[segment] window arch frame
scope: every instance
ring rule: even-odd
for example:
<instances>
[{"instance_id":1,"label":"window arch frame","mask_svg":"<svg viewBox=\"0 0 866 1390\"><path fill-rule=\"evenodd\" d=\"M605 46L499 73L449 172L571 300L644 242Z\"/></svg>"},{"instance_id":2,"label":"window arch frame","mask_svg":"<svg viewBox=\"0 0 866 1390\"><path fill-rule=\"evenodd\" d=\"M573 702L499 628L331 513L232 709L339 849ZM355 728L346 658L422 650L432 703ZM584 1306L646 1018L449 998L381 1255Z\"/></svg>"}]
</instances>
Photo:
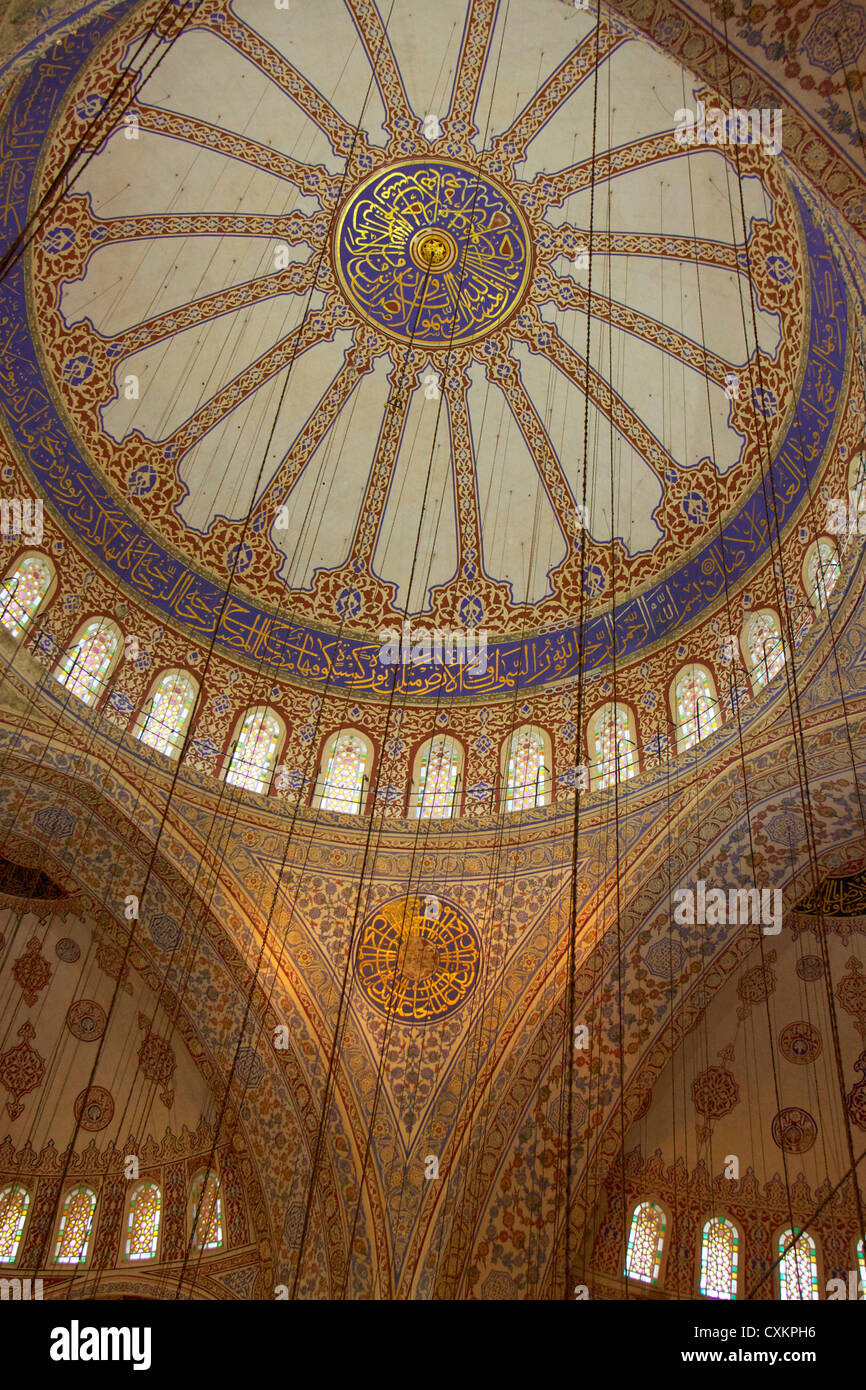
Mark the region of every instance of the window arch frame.
<instances>
[{"instance_id":1,"label":"window arch frame","mask_svg":"<svg viewBox=\"0 0 866 1390\"><path fill-rule=\"evenodd\" d=\"M44 551L33 548L28 548L19 552L0 582L0 587L4 586L17 570L29 560L36 560L46 565L49 572L49 582L36 607L23 625L18 624L20 630L18 634L13 634L5 623L0 620L0 625L11 641L21 642L30 635L39 616L43 614L56 595L58 580L56 567L50 556ZM7 612L8 604L2 611Z\"/></svg>"},{"instance_id":2,"label":"window arch frame","mask_svg":"<svg viewBox=\"0 0 866 1390\"><path fill-rule=\"evenodd\" d=\"M53 1256L51 1262L52 1266L63 1269L67 1268L84 1269L88 1267L92 1259L98 1202L98 1194L95 1188L83 1181L67 1189L67 1193L57 1222ZM70 1201L74 1195L83 1192L88 1192L92 1198L90 1214L83 1257L77 1260L60 1260L60 1250L64 1234Z\"/></svg>"},{"instance_id":3,"label":"window arch frame","mask_svg":"<svg viewBox=\"0 0 866 1390\"><path fill-rule=\"evenodd\" d=\"M729 1212L725 1211L708 1216L700 1224L700 1243L697 1276L697 1293L700 1298L718 1302L737 1302L740 1269L742 1268L743 1240L743 1233ZM712 1223L727 1224L733 1230L736 1243L733 1262L733 1290L731 1294L722 1296L706 1293L703 1288L704 1278L704 1237L707 1229Z\"/></svg>"},{"instance_id":4,"label":"window arch frame","mask_svg":"<svg viewBox=\"0 0 866 1390\"><path fill-rule=\"evenodd\" d=\"M778 613L773 609L768 607L759 609L747 616L742 626L740 637L740 646L753 685L753 694L757 695L762 690L767 689L773 680L783 672L784 666L788 663L789 655ZM767 675L765 680L758 679L758 672L761 668L760 662L753 661L750 642L751 631L760 618L771 618L779 637L783 655L783 659L777 670L769 674L769 663L767 663Z\"/></svg>"},{"instance_id":5,"label":"window arch frame","mask_svg":"<svg viewBox=\"0 0 866 1390\"><path fill-rule=\"evenodd\" d=\"M796 1226L792 1228L788 1223L777 1228L772 1249L776 1263L776 1296L778 1301L794 1302L805 1301L819 1301L821 1286L821 1257L817 1240L807 1231ZM797 1241L804 1235L811 1244L814 1261L814 1297L809 1299L784 1299L782 1293L782 1243L784 1238L792 1235L796 1231Z\"/></svg>"},{"instance_id":6,"label":"window arch frame","mask_svg":"<svg viewBox=\"0 0 866 1390\"><path fill-rule=\"evenodd\" d=\"M68 693L73 695L89 708L93 710L99 709L107 696L111 679L118 665L124 650L124 635L119 625L105 614L96 614L89 617L82 622L56 662L53 671L54 678ZM68 677L75 664L74 660L69 672L61 672L62 663L76 645L86 639L87 629L95 623L100 625L98 631L104 626L116 634L117 643L104 673L99 679L100 689L88 700L72 691L63 676Z\"/></svg>"},{"instance_id":7,"label":"window arch frame","mask_svg":"<svg viewBox=\"0 0 866 1390\"><path fill-rule=\"evenodd\" d=\"M589 716L586 729L587 739L587 760L590 771L590 787L592 791L611 791L616 784L620 785L640 776L640 759L637 732L637 722L633 708L627 701L607 701ZM602 785L603 774L600 769L601 765L596 752L596 739L601 722L608 711L622 711L626 717L626 725L629 741L634 750L634 758L633 769L630 774L622 778L609 779ZM619 759L622 755L616 753L617 775L619 771Z\"/></svg>"},{"instance_id":8,"label":"window arch frame","mask_svg":"<svg viewBox=\"0 0 866 1390\"><path fill-rule=\"evenodd\" d=\"M662 1285L668 1246L667 1238L670 1228L670 1215L666 1207L656 1196L640 1197L633 1203L626 1233L622 1264L623 1276L643 1288L659 1289ZM660 1211L662 1220L661 1232L657 1239L654 1260L654 1273L652 1279L645 1279L629 1271L629 1255L635 1218L639 1210L648 1205L652 1205Z\"/></svg>"},{"instance_id":9,"label":"window arch frame","mask_svg":"<svg viewBox=\"0 0 866 1390\"><path fill-rule=\"evenodd\" d=\"M500 811L506 814L515 814L551 805L553 786L553 745L550 733L544 726L528 721L510 731L503 740L500 751ZM541 744L543 761L541 772L548 774L541 779L541 788L539 792L539 779L536 777L536 793L534 806L526 807L508 807L511 796L509 789L509 768L515 743L527 732L538 736Z\"/></svg>"},{"instance_id":10,"label":"window arch frame","mask_svg":"<svg viewBox=\"0 0 866 1390\"><path fill-rule=\"evenodd\" d=\"M689 662L678 669L670 685L669 696L672 718L676 736L676 749L678 754L683 752L690 751L712 734L720 729L724 722L724 714L713 673L704 662ZM710 689L710 700L714 707L717 723L715 728L709 728L701 734L699 720L697 734L692 743L687 744L683 732L678 710L678 688L681 682L690 675L695 680L695 672L706 678Z\"/></svg>"},{"instance_id":11,"label":"window arch frame","mask_svg":"<svg viewBox=\"0 0 866 1390\"><path fill-rule=\"evenodd\" d=\"M161 749L155 749L175 761L179 758L184 739L191 726L200 690L200 683L194 675L183 667L164 667L154 678L148 690L147 696L142 702L134 723L133 731L136 738L148 747L153 749L155 745L147 743L143 735L152 711L152 706L161 685L167 678L181 676L188 681L193 693L193 702L183 729L180 734L178 743L168 754Z\"/></svg>"},{"instance_id":12,"label":"window arch frame","mask_svg":"<svg viewBox=\"0 0 866 1390\"><path fill-rule=\"evenodd\" d=\"M311 795L311 808L315 810L333 810L337 808L323 808L322 803L327 791L327 774L339 742L345 736L355 737L365 748L365 762L357 810L338 810L336 814L351 815L363 815L367 812L371 790L375 751L373 743L369 736L355 726L342 726L324 737L321 748L321 753Z\"/></svg>"},{"instance_id":13,"label":"window arch frame","mask_svg":"<svg viewBox=\"0 0 866 1390\"><path fill-rule=\"evenodd\" d=\"M189 1236L192 1250L203 1256L211 1254L224 1254L228 1247L222 1184L219 1173L215 1169L201 1168L194 1174L190 1184L188 1207ZM220 1240L218 1244L208 1245L199 1242L197 1212L201 1196L203 1196L207 1182L212 1179L215 1183ZM196 1188L201 1182L201 1194L197 1193Z\"/></svg>"},{"instance_id":14,"label":"window arch frame","mask_svg":"<svg viewBox=\"0 0 866 1390\"><path fill-rule=\"evenodd\" d=\"M287 728L284 720L277 710L266 704L258 704L245 707L236 718L228 745L222 760L221 779L229 787L238 792L244 792L264 796L271 795L274 789L274 777L281 758L287 735ZM269 770L266 786L260 792L229 779L235 752L248 718L259 714L270 716L276 721L278 733L272 766Z\"/></svg>"},{"instance_id":15,"label":"window arch frame","mask_svg":"<svg viewBox=\"0 0 866 1390\"><path fill-rule=\"evenodd\" d=\"M841 575L841 553L838 546L830 535L822 534L815 539L806 550L801 570L802 581L810 605L815 614L819 615L824 612L827 605L817 601L821 595L818 583L813 585L810 579L809 572L813 558L819 551L819 547L825 546L832 550L835 561L839 567L832 587L827 590L828 602L830 596L834 591Z\"/></svg>"},{"instance_id":16,"label":"window arch frame","mask_svg":"<svg viewBox=\"0 0 866 1390\"><path fill-rule=\"evenodd\" d=\"M14 1251L10 1259L6 1260L0 1256L0 1270L11 1269L15 1267L22 1256L24 1245L24 1240L33 1205L30 1188L24 1183L14 1178L0 1187L0 1204L7 1193L12 1193L16 1189L23 1191L25 1199L23 1219L19 1219Z\"/></svg>"},{"instance_id":17,"label":"window arch frame","mask_svg":"<svg viewBox=\"0 0 866 1390\"><path fill-rule=\"evenodd\" d=\"M158 1262L160 1245L162 1236L163 1196L159 1183L153 1177L145 1177L135 1182L129 1195L126 1211L126 1220L124 1229L122 1258L124 1263L134 1266L152 1265ZM129 1252L129 1246L132 1234L132 1220L136 1198L146 1188L156 1189L159 1203L156 1222L156 1235L153 1247L153 1253L149 1255L134 1255Z\"/></svg>"},{"instance_id":18,"label":"window arch frame","mask_svg":"<svg viewBox=\"0 0 866 1390\"><path fill-rule=\"evenodd\" d=\"M421 741L415 750L412 761L412 770L407 809L407 816L414 820L445 820L459 817L462 809L463 787L465 768L465 748L461 739L451 733L443 731L431 735ZM422 761L426 750L438 743L450 744L457 753L457 767L456 782L453 799L447 815L435 816L421 816L422 798L420 786L420 777Z\"/></svg>"}]
</instances>

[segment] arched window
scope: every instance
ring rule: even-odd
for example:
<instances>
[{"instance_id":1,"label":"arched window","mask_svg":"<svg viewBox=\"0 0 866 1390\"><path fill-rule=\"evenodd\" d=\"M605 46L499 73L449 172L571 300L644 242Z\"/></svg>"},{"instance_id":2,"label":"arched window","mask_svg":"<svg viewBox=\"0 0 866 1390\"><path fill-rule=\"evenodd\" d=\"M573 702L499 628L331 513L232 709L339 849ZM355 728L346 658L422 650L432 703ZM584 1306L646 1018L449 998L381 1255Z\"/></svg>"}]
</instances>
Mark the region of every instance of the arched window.
<instances>
[{"instance_id":1,"label":"arched window","mask_svg":"<svg viewBox=\"0 0 866 1390\"><path fill-rule=\"evenodd\" d=\"M866 1248L864 1248L864 1240L862 1237L858 1242L855 1250L859 1281L866 1286Z\"/></svg>"},{"instance_id":2,"label":"arched window","mask_svg":"<svg viewBox=\"0 0 866 1390\"><path fill-rule=\"evenodd\" d=\"M685 751L693 747L706 736L721 726L721 713L712 678L705 667L698 665L693 665L684 669L676 679L674 686L674 712L679 750Z\"/></svg>"},{"instance_id":3,"label":"arched window","mask_svg":"<svg viewBox=\"0 0 866 1390\"><path fill-rule=\"evenodd\" d=\"M420 818L448 818L455 814L455 808L458 804L458 792L462 771L463 758L461 744L442 734L424 742L416 755L413 779L412 807L414 815Z\"/></svg>"},{"instance_id":4,"label":"arched window","mask_svg":"<svg viewBox=\"0 0 866 1390\"><path fill-rule=\"evenodd\" d=\"M745 626L745 641L744 645L756 684L763 687L783 668L785 661L785 651L776 615L768 610L764 610L751 616Z\"/></svg>"},{"instance_id":5,"label":"arched window","mask_svg":"<svg viewBox=\"0 0 866 1390\"><path fill-rule=\"evenodd\" d=\"M54 566L48 557L38 553L30 553L20 557L0 588L0 621L14 637L20 636L42 606L55 580Z\"/></svg>"},{"instance_id":6,"label":"arched window","mask_svg":"<svg viewBox=\"0 0 866 1390\"><path fill-rule=\"evenodd\" d=\"M841 563L837 548L829 539L819 539L808 549L804 562L804 578L807 591L814 608L819 612L826 607L828 600L838 581L841 570Z\"/></svg>"},{"instance_id":7,"label":"arched window","mask_svg":"<svg viewBox=\"0 0 866 1390\"><path fill-rule=\"evenodd\" d=\"M96 1194L84 1185L71 1190L67 1197L60 1220L54 1262L61 1264L77 1264L86 1262L96 1203Z\"/></svg>"},{"instance_id":8,"label":"arched window","mask_svg":"<svg viewBox=\"0 0 866 1390\"><path fill-rule=\"evenodd\" d=\"M633 718L627 706L610 704L605 706L594 715L590 728L590 742L594 755L594 771L599 789L610 787L617 781L623 781L635 776L638 770L637 745Z\"/></svg>"},{"instance_id":9,"label":"arched window","mask_svg":"<svg viewBox=\"0 0 866 1390\"><path fill-rule=\"evenodd\" d=\"M516 730L505 747L503 772L505 784L505 812L521 811L548 804L550 798L552 761L550 739L544 730L532 725L526 725Z\"/></svg>"},{"instance_id":10,"label":"arched window","mask_svg":"<svg viewBox=\"0 0 866 1390\"><path fill-rule=\"evenodd\" d=\"M109 618L99 617L86 623L78 636L64 654L55 672L56 680L89 705L93 705L104 689L108 677L118 657L121 645L121 632Z\"/></svg>"},{"instance_id":11,"label":"arched window","mask_svg":"<svg viewBox=\"0 0 866 1390\"><path fill-rule=\"evenodd\" d=\"M700 1292L706 1297L729 1300L736 1299L739 1239L737 1229L729 1220L722 1218L712 1218L704 1224L702 1238Z\"/></svg>"},{"instance_id":12,"label":"arched window","mask_svg":"<svg viewBox=\"0 0 866 1390\"><path fill-rule=\"evenodd\" d=\"M196 1250L206 1251L217 1250L223 1248L223 1233L222 1204L218 1179L213 1172L206 1174L201 1172L194 1181L191 1191L191 1220L193 1224L193 1243Z\"/></svg>"},{"instance_id":13,"label":"arched window","mask_svg":"<svg viewBox=\"0 0 866 1390\"><path fill-rule=\"evenodd\" d=\"M368 784L372 759L372 750L369 741L356 730L347 729L339 732L328 741L323 759L318 793L314 803L319 809L354 814L360 813L363 806L365 789Z\"/></svg>"},{"instance_id":14,"label":"arched window","mask_svg":"<svg viewBox=\"0 0 866 1390\"><path fill-rule=\"evenodd\" d=\"M635 1208L629 1233L624 1273L629 1277L650 1284L657 1284L665 1229L665 1218L661 1207L653 1201L644 1201Z\"/></svg>"},{"instance_id":15,"label":"arched window","mask_svg":"<svg viewBox=\"0 0 866 1390\"><path fill-rule=\"evenodd\" d=\"M191 676L180 670L168 671L157 679L139 717L138 737L148 745L171 757L177 757L180 749L197 693L197 685Z\"/></svg>"},{"instance_id":16,"label":"arched window","mask_svg":"<svg viewBox=\"0 0 866 1390\"><path fill-rule=\"evenodd\" d=\"M256 707L248 711L244 717L236 740L233 746L228 767L225 774L225 782L259 793L265 793L269 790L274 768L286 733L281 719L272 711L264 707Z\"/></svg>"},{"instance_id":17,"label":"arched window","mask_svg":"<svg viewBox=\"0 0 866 1390\"><path fill-rule=\"evenodd\" d=\"M161 1211L161 1195L159 1187L153 1182L143 1181L134 1188L129 1205L125 1258L132 1261L154 1260L157 1252Z\"/></svg>"},{"instance_id":18,"label":"arched window","mask_svg":"<svg viewBox=\"0 0 866 1390\"><path fill-rule=\"evenodd\" d=\"M780 1236L778 1244L780 1297L783 1301L818 1300L818 1279L815 1243L809 1235L795 1228L784 1231Z\"/></svg>"},{"instance_id":19,"label":"arched window","mask_svg":"<svg viewBox=\"0 0 866 1390\"><path fill-rule=\"evenodd\" d=\"M12 1183L0 1191L0 1264L13 1264L17 1257L30 1203L29 1192L18 1183Z\"/></svg>"}]
</instances>

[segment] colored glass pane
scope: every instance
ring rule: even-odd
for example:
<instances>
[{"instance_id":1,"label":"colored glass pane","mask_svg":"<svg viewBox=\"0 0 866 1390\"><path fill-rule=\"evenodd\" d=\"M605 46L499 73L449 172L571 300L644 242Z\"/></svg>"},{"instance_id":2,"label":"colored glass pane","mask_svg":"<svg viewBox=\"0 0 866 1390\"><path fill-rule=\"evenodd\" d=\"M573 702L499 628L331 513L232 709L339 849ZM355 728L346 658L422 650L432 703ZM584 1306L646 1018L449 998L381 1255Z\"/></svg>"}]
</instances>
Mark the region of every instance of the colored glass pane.
<instances>
[{"instance_id":1,"label":"colored glass pane","mask_svg":"<svg viewBox=\"0 0 866 1390\"><path fill-rule=\"evenodd\" d=\"M630 736L629 721L626 712L621 708L607 707L597 719L595 737L595 754L599 777L598 785L601 790L611 786L616 782L629 779L637 773L637 748Z\"/></svg>"},{"instance_id":2,"label":"colored glass pane","mask_svg":"<svg viewBox=\"0 0 866 1390\"><path fill-rule=\"evenodd\" d=\"M751 662L757 683L762 686L767 684L782 668L785 662L784 648L775 618L768 614L758 614L753 620L749 628L748 645Z\"/></svg>"},{"instance_id":3,"label":"colored glass pane","mask_svg":"<svg viewBox=\"0 0 866 1390\"><path fill-rule=\"evenodd\" d=\"M10 1184L0 1194L0 1263L10 1264L16 1259L18 1252L29 1205L29 1195L26 1189L16 1184Z\"/></svg>"},{"instance_id":4,"label":"colored glass pane","mask_svg":"<svg viewBox=\"0 0 866 1390\"><path fill-rule=\"evenodd\" d=\"M738 1261L738 1233L732 1223L724 1219L711 1219L704 1225L702 1241L700 1292L707 1297L730 1300L736 1297Z\"/></svg>"},{"instance_id":5,"label":"colored glass pane","mask_svg":"<svg viewBox=\"0 0 866 1390\"><path fill-rule=\"evenodd\" d=\"M0 587L0 620L13 636L19 636L31 621L51 583L51 569L46 561L31 556L22 561L9 577L5 579Z\"/></svg>"},{"instance_id":6,"label":"colored glass pane","mask_svg":"<svg viewBox=\"0 0 866 1390\"><path fill-rule=\"evenodd\" d=\"M450 739L437 739L432 741L423 752L420 763L417 814L419 818L449 818L453 812L459 774L460 762L458 748Z\"/></svg>"},{"instance_id":7,"label":"colored glass pane","mask_svg":"<svg viewBox=\"0 0 866 1390\"><path fill-rule=\"evenodd\" d=\"M718 705L714 698L707 673L693 669L681 677L676 686L677 715L680 733L680 744L683 749L689 749L711 732L719 728L720 724Z\"/></svg>"},{"instance_id":8,"label":"colored glass pane","mask_svg":"<svg viewBox=\"0 0 866 1390\"><path fill-rule=\"evenodd\" d=\"M222 1215L222 1207L218 1181L214 1174L208 1174L206 1181L202 1175L196 1181L193 1188L193 1218L195 1222L194 1245L199 1250L221 1249L223 1242Z\"/></svg>"},{"instance_id":9,"label":"colored glass pane","mask_svg":"<svg viewBox=\"0 0 866 1390\"><path fill-rule=\"evenodd\" d=\"M818 1300L818 1281L815 1244L807 1233L800 1234L795 1229L784 1232L779 1239L779 1266L780 1296L783 1301Z\"/></svg>"},{"instance_id":10,"label":"colored glass pane","mask_svg":"<svg viewBox=\"0 0 866 1390\"><path fill-rule=\"evenodd\" d=\"M321 809L356 814L361 808L367 758L367 751L363 742L353 733L343 733L338 738L329 759L320 804Z\"/></svg>"},{"instance_id":11,"label":"colored glass pane","mask_svg":"<svg viewBox=\"0 0 866 1390\"><path fill-rule=\"evenodd\" d=\"M628 1241L625 1268L625 1274L629 1277L648 1283L657 1283L665 1226L664 1214L656 1203L649 1201L640 1204L634 1211Z\"/></svg>"},{"instance_id":12,"label":"colored glass pane","mask_svg":"<svg viewBox=\"0 0 866 1390\"><path fill-rule=\"evenodd\" d=\"M548 773L545 764L544 740L540 734L531 730L525 730L513 735L509 754L506 787L506 810L510 812L534 808L545 804Z\"/></svg>"},{"instance_id":13,"label":"colored glass pane","mask_svg":"<svg viewBox=\"0 0 866 1390\"><path fill-rule=\"evenodd\" d=\"M827 542L819 542L816 546L809 563L807 574L810 595L816 600L819 610L824 608L839 579L841 566L836 549Z\"/></svg>"},{"instance_id":14,"label":"colored glass pane","mask_svg":"<svg viewBox=\"0 0 866 1390\"><path fill-rule=\"evenodd\" d=\"M183 672L173 672L164 676L157 687L139 734L141 740L165 754L171 755L180 747L185 729L195 700L195 691L191 680Z\"/></svg>"},{"instance_id":15,"label":"colored glass pane","mask_svg":"<svg viewBox=\"0 0 866 1390\"><path fill-rule=\"evenodd\" d=\"M106 619L98 619L88 624L79 640L70 647L61 659L56 675L58 681L87 704L93 704L100 693L119 642L119 633Z\"/></svg>"},{"instance_id":16,"label":"colored glass pane","mask_svg":"<svg viewBox=\"0 0 866 1390\"><path fill-rule=\"evenodd\" d=\"M858 1243L856 1249L859 1276L859 1280L866 1286L866 1248L864 1248L864 1241L862 1238ZM866 1296L866 1289L860 1296Z\"/></svg>"},{"instance_id":17,"label":"colored glass pane","mask_svg":"<svg viewBox=\"0 0 866 1390\"><path fill-rule=\"evenodd\" d=\"M280 736L280 727L275 717L262 710L253 710L247 714L231 757L225 780L230 783L258 793L265 793L268 789L276 759Z\"/></svg>"},{"instance_id":18,"label":"colored glass pane","mask_svg":"<svg viewBox=\"0 0 866 1390\"><path fill-rule=\"evenodd\" d=\"M151 1183L145 1183L138 1187L134 1192L129 1211L126 1247L126 1257L131 1260L147 1260L155 1258L157 1249L161 1207L161 1197L158 1185Z\"/></svg>"},{"instance_id":19,"label":"colored glass pane","mask_svg":"<svg viewBox=\"0 0 866 1390\"><path fill-rule=\"evenodd\" d=\"M90 1189L82 1187L71 1193L67 1199L62 1214L54 1257L55 1263L74 1264L82 1262L86 1259L96 1201L95 1195Z\"/></svg>"}]
</instances>

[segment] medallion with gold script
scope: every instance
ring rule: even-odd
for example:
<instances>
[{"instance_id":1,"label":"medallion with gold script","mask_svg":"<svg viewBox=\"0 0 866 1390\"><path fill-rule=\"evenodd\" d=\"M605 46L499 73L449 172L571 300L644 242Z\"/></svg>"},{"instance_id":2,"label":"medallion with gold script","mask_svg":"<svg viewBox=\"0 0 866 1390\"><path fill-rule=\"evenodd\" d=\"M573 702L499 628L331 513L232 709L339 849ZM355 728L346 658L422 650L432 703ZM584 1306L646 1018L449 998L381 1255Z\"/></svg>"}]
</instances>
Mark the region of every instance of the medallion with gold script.
<instances>
[{"instance_id":1,"label":"medallion with gold script","mask_svg":"<svg viewBox=\"0 0 866 1390\"><path fill-rule=\"evenodd\" d=\"M368 320L397 339L428 347L450 348L489 334L514 312L524 294L531 266L529 232L520 211L503 189L474 171L449 161L427 160L401 164L373 174L349 197L336 222L333 258L342 287L351 303Z\"/></svg>"},{"instance_id":2,"label":"medallion with gold script","mask_svg":"<svg viewBox=\"0 0 866 1390\"><path fill-rule=\"evenodd\" d=\"M444 1018L465 1002L477 983L482 951L476 931L464 912L438 896L428 894L400 897L379 908L364 923L356 953L355 974L366 997L377 1011L403 1023L429 1022Z\"/></svg>"}]
</instances>

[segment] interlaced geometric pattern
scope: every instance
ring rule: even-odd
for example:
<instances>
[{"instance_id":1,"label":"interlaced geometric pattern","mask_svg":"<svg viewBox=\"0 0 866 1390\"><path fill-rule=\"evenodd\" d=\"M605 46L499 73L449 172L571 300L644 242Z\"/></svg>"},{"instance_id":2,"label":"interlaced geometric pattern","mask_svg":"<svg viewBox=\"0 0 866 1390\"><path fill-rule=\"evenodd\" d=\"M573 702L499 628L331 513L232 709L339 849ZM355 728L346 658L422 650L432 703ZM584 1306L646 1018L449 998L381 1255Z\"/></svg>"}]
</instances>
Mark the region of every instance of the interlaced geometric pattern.
<instances>
[{"instance_id":1,"label":"interlaced geometric pattern","mask_svg":"<svg viewBox=\"0 0 866 1390\"><path fill-rule=\"evenodd\" d=\"M819 541L808 565L808 583L810 595L817 599L819 609L826 607L829 596L833 591L838 581L841 569L841 564L836 549L828 542Z\"/></svg>"},{"instance_id":2,"label":"interlaced geometric pattern","mask_svg":"<svg viewBox=\"0 0 866 1390\"><path fill-rule=\"evenodd\" d=\"M13 1263L17 1256L30 1201L28 1191L17 1184L10 1184L0 1194L0 1263L7 1264Z\"/></svg>"},{"instance_id":3,"label":"interlaced geometric pattern","mask_svg":"<svg viewBox=\"0 0 866 1390\"><path fill-rule=\"evenodd\" d=\"M229 783L260 794L266 792L270 784L280 737L280 729L276 719L264 710L252 710L247 714L235 747L225 779Z\"/></svg>"},{"instance_id":4,"label":"interlaced geometric pattern","mask_svg":"<svg viewBox=\"0 0 866 1390\"><path fill-rule=\"evenodd\" d=\"M749 629L748 644L750 657L756 681L761 686L765 685L783 668L785 661L785 651L775 618L769 614L759 614L753 621Z\"/></svg>"},{"instance_id":5,"label":"interlaced geometric pattern","mask_svg":"<svg viewBox=\"0 0 866 1390\"><path fill-rule=\"evenodd\" d=\"M422 756L419 774L419 788L417 814L419 818L447 818L452 816L460 768L459 750L452 740L438 737L430 743Z\"/></svg>"},{"instance_id":6,"label":"interlaced geometric pattern","mask_svg":"<svg viewBox=\"0 0 866 1390\"><path fill-rule=\"evenodd\" d=\"M62 657L56 672L56 680L89 705L93 704L103 688L103 682L119 644L119 635L115 628L104 619L96 619L88 624L78 641L73 644Z\"/></svg>"},{"instance_id":7,"label":"interlaced geometric pattern","mask_svg":"<svg viewBox=\"0 0 866 1390\"><path fill-rule=\"evenodd\" d=\"M707 1297L729 1300L735 1299L737 1286L738 1248L738 1232L731 1222L722 1218L708 1220L703 1228L701 1262L700 1292Z\"/></svg>"},{"instance_id":8,"label":"interlaced geometric pattern","mask_svg":"<svg viewBox=\"0 0 866 1390\"><path fill-rule=\"evenodd\" d=\"M166 674L161 680L153 696L139 735L141 740L166 755L172 755L180 745L195 699L195 692L191 679L183 673L178 671Z\"/></svg>"},{"instance_id":9,"label":"interlaced geometric pattern","mask_svg":"<svg viewBox=\"0 0 866 1390\"><path fill-rule=\"evenodd\" d=\"M51 582L51 569L46 561L31 556L26 559L5 579L0 587L0 620L13 636L18 637L32 620Z\"/></svg>"},{"instance_id":10,"label":"interlaced geometric pattern","mask_svg":"<svg viewBox=\"0 0 866 1390\"><path fill-rule=\"evenodd\" d=\"M206 1182L203 1174L197 1178L192 1191L192 1210L195 1221L194 1244L197 1250L213 1250L221 1248L223 1243L222 1210L218 1181L214 1174L208 1174Z\"/></svg>"},{"instance_id":11,"label":"interlaced geometric pattern","mask_svg":"<svg viewBox=\"0 0 866 1390\"><path fill-rule=\"evenodd\" d=\"M616 782L632 778L637 772L637 753L636 746L630 735L628 716L622 708L610 706L597 718L595 738L595 754L599 775L598 787L603 790Z\"/></svg>"},{"instance_id":12,"label":"interlaced geometric pattern","mask_svg":"<svg viewBox=\"0 0 866 1390\"><path fill-rule=\"evenodd\" d=\"M161 1208L161 1196L159 1188L155 1183L142 1183L135 1191L130 1204L125 1257L130 1260L147 1260L155 1258L157 1249Z\"/></svg>"},{"instance_id":13,"label":"interlaced geometric pattern","mask_svg":"<svg viewBox=\"0 0 866 1390\"><path fill-rule=\"evenodd\" d=\"M546 776L544 743L540 734L532 730L525 730L513 736L509 755L506 788L506 811L521 811L546 804Z\"/></svg>"},{"instance_id":14,"label":"interlaced geometric pattern","mask_svg":"<svg viewBox=\"0 0 866 1390\"><path fill-rule=\"evenodd\" d=\"M629 1234L624 1272L626 1276L648 1283L657 1283L665 1228L665 1219L661 1208L654 1201L640 1203L634 1213Z\"/></svg>"},{"instance_id":15,"label":"interlaced geometric pattern","mask_svg":"<svg viewBox=\"0 0 866 1390\"><path fill-rule=\"evenodd\" d=\"M796 1228L785 1231L779 1238L779 1266L780 1298L784 1301L817 1300L819 1296L815 1243L807 1233L799 1234Z\"/></svg>"},{"instance_id":16,"label":"interlaced geometric pattern","mask_svg":"<svg viewBox=\"0 0 866 1390\"><path fill-rule=\"evenodd\" d=\"M694 669L681 677L676 686L677 715L681 739L681 747L686 750L692 747L709 733L717 729L720 723L717 703L714 699L708 676L702 671Z\"/></svg>"},{"instance_id":17,"label":"interlaced geometric pattern","mask_svg":"<svg viewBox=\"0 0 866 1390\"><path fill-rule=\"evenodd\" d=\"M360 811L367 758L366 746L357 736L347 732L339 736L330 757L320 804L322 810L356 814Z\"/></svg>"},{"instance_id":18,"label":"interlaced geometric pattern","mask_svg":"<svg viewBox=\"0 0 866 1390\"><path fill-rule=\"evenodd\" d=\"M82 1263L86 1258L97 1196L89 1188L81 1187L70 1193L65 1204L60 1224L54 1258L55 1263L68 1264Z\"/></svg>"}]
</instances>

